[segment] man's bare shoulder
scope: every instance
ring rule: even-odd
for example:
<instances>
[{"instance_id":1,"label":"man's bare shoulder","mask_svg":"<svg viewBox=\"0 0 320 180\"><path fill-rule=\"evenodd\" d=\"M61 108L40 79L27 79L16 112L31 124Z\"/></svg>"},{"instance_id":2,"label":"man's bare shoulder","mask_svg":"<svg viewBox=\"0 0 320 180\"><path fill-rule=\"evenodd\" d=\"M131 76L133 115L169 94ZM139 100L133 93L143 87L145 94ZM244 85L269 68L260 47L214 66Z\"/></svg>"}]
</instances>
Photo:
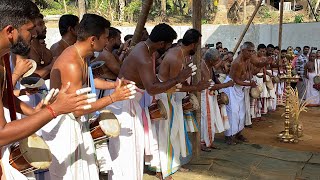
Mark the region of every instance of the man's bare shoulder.
<instances>
[{"instance_id":1,"label":"man's bare shoulder","mask_svg":"<svg viewBox=\"0 0 320 180\"><path fill-rule=\"evenodd\" d=\"M141 42L136 45L127 57L125 61L128 61L135 64L135 65L144 64L148 64L153 61L152 60L151 56L148 52L148 48L146 46L143 42Z\"/></svg>"},{"instance_id":2,"label":"man's bare shoulder","mask_svg":"<svg viewBox=\"0 0 320 180\"><path fill-rule=\"evenodd\" d=\"M179 57L179 52L181 51L177 48L172 48L167 51L165 56L162 62L169 63L176 63L179 61L177 61Z\"/></svg>"},{"instance_id":3,"label":"man's bare shoulder","mask_svg":"<svg viewBox=\"0 0 320 180\"><path fill-rule=\"evenodd\" d=\"M64 50L61 54L56 60L54 66L55 67L66 67L76 65L80 66L79 56L75 50L72 46Z\"/></svg>"},{"instance_id":4,"label":"man's bare shoulder","mask_svg":"<svg viewBox=\"0 0 320 180\"><path fill-rule=\"evenodd\" d=\"M113 55L111 55L113 54L108 51L104 49L102 52L100 52L98 57L96 58L101 61L106 61L111 58L112 58Z\"/></svg>"}]
</instances>

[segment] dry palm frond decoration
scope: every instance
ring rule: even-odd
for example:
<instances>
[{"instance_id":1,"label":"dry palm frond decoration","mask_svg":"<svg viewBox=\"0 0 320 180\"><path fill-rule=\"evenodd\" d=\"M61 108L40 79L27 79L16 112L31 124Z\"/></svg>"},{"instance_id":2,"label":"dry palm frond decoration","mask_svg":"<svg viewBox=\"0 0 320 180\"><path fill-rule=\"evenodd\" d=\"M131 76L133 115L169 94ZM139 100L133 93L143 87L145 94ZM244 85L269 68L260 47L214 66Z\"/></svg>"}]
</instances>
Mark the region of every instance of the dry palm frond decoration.
<instances>
[{"instance_id":1,"label":"dry palm frond decoration","mask_svg":"<svg viewBox=\"0 0 320 180\"><path fill-rule=\"evenodd\" d=\"M302 126L299 120L300 113L303 112L307 112L307 108L308 109L306 106L312 102L312 97L306 100L301 100L299 99L298 90L291 87L289 87L289 91L287 93L289 94L289 98L287 95L288 104L290 111L289 111L291 116L293 117L293 122L292 126L294 130L293 129L293 133L299 137L303 136L302 135L302 131L299 135L298 128L301 130ZM286 114L284 113L283 113L282 116Z\"/></svg>"}]
</instances>

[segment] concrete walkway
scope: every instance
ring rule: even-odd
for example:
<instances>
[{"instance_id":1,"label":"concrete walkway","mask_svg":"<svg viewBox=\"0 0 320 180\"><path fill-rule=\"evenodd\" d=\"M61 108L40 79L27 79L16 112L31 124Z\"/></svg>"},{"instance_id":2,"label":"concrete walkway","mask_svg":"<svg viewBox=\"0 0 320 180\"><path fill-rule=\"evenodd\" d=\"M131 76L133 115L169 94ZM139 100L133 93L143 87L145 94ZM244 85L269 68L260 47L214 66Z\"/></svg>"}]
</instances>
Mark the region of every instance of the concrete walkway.
<instances>
[{"instance_id":1,"label":"concrete walkway","mask_svg":"<svg viewBox=\"0 0 320 180\"><path fill-rule=\"evenodd\" d=\"M177 180L193 180L226 179L243 179L256 180L260 179L267 180L297 180L295 179L304 180L320 180L320 153L295 151L266 145L248 144L240 144L233 146L229 146L220 141L216 143L222 150L214 150L211 152L202 152L200 160L195 160L189 163L187 167L193 170L192 172L176 173L173 177ZM143 179L151 180L156 179L155 177L146 174Z\"/></svg>"}]
</instances>

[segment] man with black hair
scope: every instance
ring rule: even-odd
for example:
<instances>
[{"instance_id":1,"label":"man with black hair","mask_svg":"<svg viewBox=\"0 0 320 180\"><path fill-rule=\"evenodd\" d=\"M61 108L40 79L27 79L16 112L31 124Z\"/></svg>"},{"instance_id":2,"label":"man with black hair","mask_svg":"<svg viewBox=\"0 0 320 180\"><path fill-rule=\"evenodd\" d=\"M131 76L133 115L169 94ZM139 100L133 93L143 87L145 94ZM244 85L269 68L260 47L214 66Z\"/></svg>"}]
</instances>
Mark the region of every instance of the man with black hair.
<instances>
[{"instance_id":1,"label":"man with black hair","mask_svg":"<svg viewBox=\"0 0 320 180\"><path fill-rule=\"evenodd\" d=\"M106 79L113 81L116 81L117 78L120 70L120 64L121 64L118 58L113 53L113 51L119 49L121 44L121 31L113 27L111 27L110 26L109 31L108 41L104 49L99 55L96 59L100 61L104 61L103 76L102 74L101 78Z\"/></svg>"},{"instance_id":2,"label":"man with black hair","mask_svg":"<svg viewBox=\"0 0 320 180\"><path fill-rule=\"evenodd\" d=\"M179 92L171 93L163 93L158 95L157 98L161 99L167 108L168 116L168 120L159 122L159 127L158 138L160 158L160 163L157 168L162 173L162 177L165 178L169 176L179 169L181 165L180 160L180 156L185 157L187 156L187 150L184 123L182 107L182 99L186 96L186 92L194 92L201 91L208 88L212 84L208 81L202 81L195 85L190 85L186 82L183 82L181 87L179 88ZM177 78L184 68L188 67L188 64L195 53L197 46L202 35L197 29L189 29L184 35L182 41L182 45L168 50L160 66L158 77L160 81L165 82L171 79ZM174 111L174 114L169 112ZM174 151L174 154L169 153Z\"/></svg>"},{"instance_id":3,"label":"man with black hair","mask_svg":"<svg viewBox=\"0 0 320 180\"><path fill-rule=\"evenodd\" d=\"M50 50L45 47L46 46L39 42L47 37L46 36L46 28L44 20L44 17L41 13L34 21L35 27L34 29L37 35L31 42L31 47L30 52L27 57L28 58L35 60L37 64L37 68L35 72L34 73L35 76L38 76L44 79L44 80L49 79L50 75L49 74L54 63L52 54Z\"/></svg>"},{"instance_id":4,"label":"man with black hair","mask_svg":"<svg viewBox=\"0 0 320 180\"><path fill-rule=\"evenodd\" d=\"M309 46L305 46L303 47L303 51L302 53L298 58L296 62L296 64L295 68L297 72L301 79L300 80L297 84L298 94L299 92L299 98L301 99L305 93L306 87L306 80L304 76L305 73L304 72L305 68L304 67L307 62L308 62L309 56L308 57L310 48Z\"/></svg>"},{"instance_id":5,"label":"man with black hair","mask_svg":"<svg viewBox=\"0 0 320 180\"><path fill-rule=\"evenodd\" d=\"M144 140L144 131L142 123L142 109L139 102L143 95L144 91L153 96L154 95L162 93L170 89L179 83L184 82L187 78L191 76L192 71L191 68L187 68L179 73L176 77L167 79L167 81L161 82L157 79L155 72L155 65L152 56L157 51L161 54L165 52L172 44L173 40L177 38L177 35L173 28L166 24L162 23L155 26L148 39L137 44L126 58L123 63L118 77L127 79L135 82L138 88L136 97L133 99L119 103L115 106L110 108L116 115L120 123L122 130L119 137L110 139L110 154L114 165L118 167L111 170L113 171L109 173L109 179L130 179L141 180L143 175Z\"/></svg>"},{"instance_id":6,"label":"man with black hair","mask_svg":"<svg viewBox=\"0 0 320 180\"><path fill-rule=\"evenodd\" d=\"M61 16L59 20L59 31L61 36L62 36L61 40L52 45L50 49L53 55L53 57L57 57L68 47L72 45L76 42L77 38L77 31L79 24L79 19L77 16L69 14L67 14L62 16Z\"/></svg>"},{"instance_id":7,"label":"man with black hair","mask_svg":"<svg viewBox=\"0 0 320 180\"><path fill-rule=\"evenodd\" d=\"M25 138L31 135L58 115L71 112L82 108L83 106L88 104L86 95L77 96L76 93L66 94L69 84L62 89L54 102L42 109L42 102L35 110L19 100L13 95L13 89L11 79L10 63L8 54L10 51L25 57L30 52L30 45L33 29L35 27L33 20L40 14L39 10L35 4L28 0L2 0L0 3L0 15L1 19L0 24L0 53L1 65L0 82L1 86L0 101L0 155L0 175L1 179L13 180L14 179L26 179L26 177L15 170L14 172L9 164L10 144ZM5 119L3 109L5 106L10 110L10 119ZM17 121L15 110L28 116ZM19 77L23 74L12 74ZM1 174L3 170L5 174ZM3 70L5 66L6 71Z\"/></svg>"},{"instance_id":8,"label":"man with black hair","mask_svg":"<svg viewBox=\"0 0 320 180\"><path fill-rule=\"evenodd\" d=\"M217 42L216 45L216 49L220 50L218 49L223 48L222 42Z\"/></svg>"},{"instance_id":9,"label":"man with black hair","mask_svg":"<svg viewBox=\"0 0 320 180\"><path fill-rule=\"evenodd\" d=\"M91 88L107 89L111 89L115 88L115 91L110 95L91 102L91 109L79 110L69 114L64 114L56 119L49 127L43 130L43 136L50 148L54 158L49 170L51 176L51 180L60 179L95 180L99 178L95 160L95 154L93 141L88 128L88 114L95 112L103 108L112 103L134 97L134 92L126 85L120 85L124 82L120 80L113 82L108 82L98 78L94 79L90 71L88 58L92 56L95 51L101 52L104 48L108 39L108 29L110 26L110 22L102 17L94 14L85 14L79 25L79 30L77 36L77 42L73 45L67 48L57 59L50 73L51 87L55 88L59 88L64 84L68 82L72 83L67 93L74 93L77 89L90 84Z\"/></svg>"},{"instance_id":10,"label":"man with black hair","mask_svg":"<svg viewBox=\"0 0 320 180\"><path fill-rule=\"evenodd\" d=\"M257 53L258 57L266 57L267 51L267 47L263 44L259 44L257 48Z\"/></svg>"},{"instance_id":11,"label":"man with black hair","mask_svg":"<svg viewBox=\"0 0 320 180\"><path fill-rule=\"evenodd\" d=\"M274 45L270 44L268 44L267 47L267 55L268 57L274 55L274 51L275 49Z\"/></svg>"}]
</instances>

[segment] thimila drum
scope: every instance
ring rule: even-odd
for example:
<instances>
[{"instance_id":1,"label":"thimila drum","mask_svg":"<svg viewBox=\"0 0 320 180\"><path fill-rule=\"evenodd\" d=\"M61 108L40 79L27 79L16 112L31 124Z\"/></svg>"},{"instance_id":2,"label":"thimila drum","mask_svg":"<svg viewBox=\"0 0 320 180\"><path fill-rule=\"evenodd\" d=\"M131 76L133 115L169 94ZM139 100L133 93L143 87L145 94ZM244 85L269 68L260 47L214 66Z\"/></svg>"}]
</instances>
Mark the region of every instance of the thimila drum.
<instances>
[{"instance_id":1,"label":"thimila drum","mask_svg":"<svg viewBox=\"0 0 320 180\"><path fill-rule=\"evenodd\" d=\"M98 141L104 140L110 138L119 136L120 132L120 125L118 120L114 114L111 111L107 110L102 110L97 118L91 121L90 124L90 132L92 137L95 142Z\"/></svg>"},{"instance_id":2,"label":"thimila drum","mask_svg":"<svg viewBox=\"0 0 320 180\"><path fill-rule=\"evenodd\" d=\"M165 120L167 120L167 112L163 103L161 100L158 100L154 101L151 105L150 104L148 108L150 116L150 119L154 121Z\"/></svg>"},{"instance_id":3,"label":"thimila drum","mask_svg":"<svg viewBox=\"0 0 320 180\"><path fill-rule=\"evenodd\" d=\"M251 97L255 99L258 99L260 96L261 91L260 90L258 86L257 87L251 88L250 93Z\"/></svg>"},{"instance_id":4,"label":"thimila drum","mask_svg":"<svg viewBox=\"0 0 320 180\"><path fill-rule=\"evenodd\" d=\"M218 97L218 104L221 105L228 105L229 103L229 99L227 94L223 92L222 92L219 94L218 95L217 99Z\"/></svg>"},{"instance_id":5,"label":"thimila drum","mask_svg":"<svg viewBox=\"0 0 320 180\"><path fill-rule=\"evenodd\" d=\"M198 100L196 96L192 94L189 94L184 98L182 100L183 111L186 112L194 111L198 109L199 109L200 106Z\"/></svg>"},{"instance_id":6,"label":"thimila drum","mask_svg":"<svg viewBox=\"0 0 320 180\"><path fill-rule=\"evenodd\" d=\"M44 169L48 169L51 163L52 159L52 155L47 144L46 143L43 139L35 134L34 134L12 145L11 148L10 158L9 161L12 167L13 167L19 171L23 174L26 174L37 170Z\"/></svg>"}]
</instances>

